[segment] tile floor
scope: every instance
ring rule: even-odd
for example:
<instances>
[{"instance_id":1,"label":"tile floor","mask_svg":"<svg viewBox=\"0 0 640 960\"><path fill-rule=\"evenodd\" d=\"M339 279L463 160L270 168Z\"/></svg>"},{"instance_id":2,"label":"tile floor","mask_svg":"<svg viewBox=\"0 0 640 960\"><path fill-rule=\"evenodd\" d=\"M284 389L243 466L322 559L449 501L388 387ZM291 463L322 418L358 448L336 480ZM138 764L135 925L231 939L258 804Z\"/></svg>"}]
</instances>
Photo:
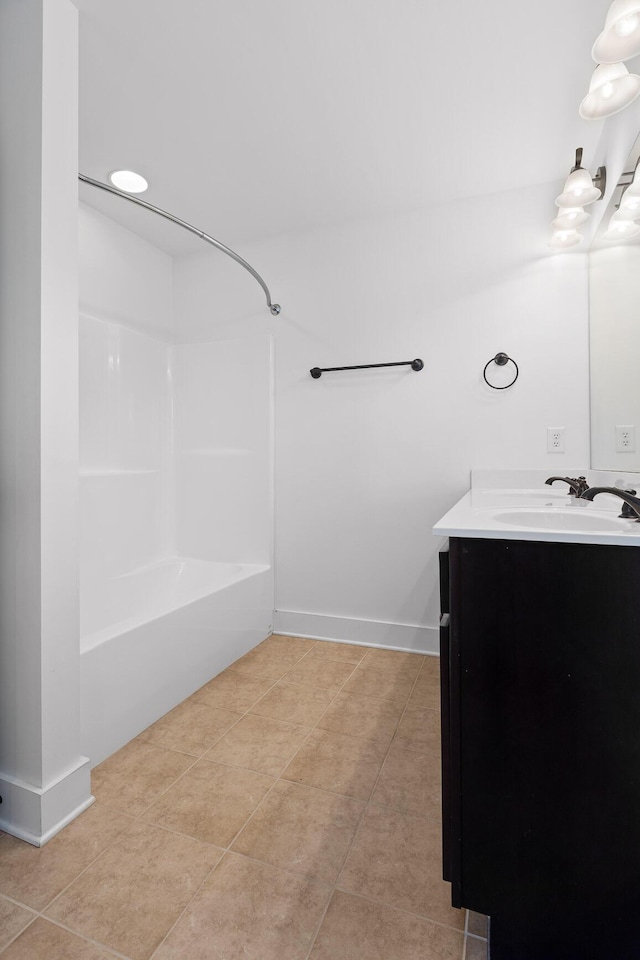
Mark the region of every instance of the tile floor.
<instances>
[{"instance_id":1,"label":"tile floor","mask_svg":"<svg viewBox=\"0 0 640 960\"><path fill-rule=\"evenodd\" d=\"M3 960L226 960L485 960L486 918L450 907L450 886L441 880L438 658L273 635L92 771L96 804L40 850L4 834L0 836L0 954Z\"/></svg>"}]
</instances>

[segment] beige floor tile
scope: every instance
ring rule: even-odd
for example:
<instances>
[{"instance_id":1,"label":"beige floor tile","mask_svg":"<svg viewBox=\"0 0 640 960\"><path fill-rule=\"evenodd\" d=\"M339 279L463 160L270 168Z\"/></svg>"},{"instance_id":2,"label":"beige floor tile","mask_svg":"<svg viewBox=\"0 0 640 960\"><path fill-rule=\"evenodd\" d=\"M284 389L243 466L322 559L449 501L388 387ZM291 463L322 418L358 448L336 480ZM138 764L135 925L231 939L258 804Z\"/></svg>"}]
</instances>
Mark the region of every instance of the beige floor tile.
<instances>
[{"instance_id":1,"label":"beige floor tile","mask_svg":"<svg viewBox=\"0 0 640 960\"><path fill-rule=\"evenodd\" d=\"M5 899L0 896L0 951L27 926L34 920L35 914L16 905Z\"/></svg>"},{"instance_id":2,"label":"beige floor tile","mask_svg":"<svg viewBox=\"0 0 640 960\"><path fill-rule=\"evenodd\" d=\"M466 937L466 947L465 960L488 960L488 951L487 942L483 940L478 940L471 937Z\"/></svg>"},{"instance_id":3,"label":"beige floor tile","mask_svg":"<svg viewBox=\"0 0 640 960\"><path fill-rule=\"evenodd\" d=\"M419 663L412 659L406 660L402 659L381 660L369 655L358 665L359 671L363 671L372 676L386 677L401 682L413 684L420 673L422 657ZM398 654L401 659L404 654Z\"/></svg>"},{"instance_id":4,"label":"beige floor tile","mask_svg":"<svg viewBox=\"0 0 640 960\"><path fill-rule=\"evenodd\" d=\"M265 694L272 685L273 681L269 679L263 679L238 673L228 669L216 677L192 695L192 699L200 701L214 707L243 713Z\"/></svg>"},{"instance_id":5,"label":"beige floor tile","mask_svg":"<svg viewBox=\"0 0 640 960\"><path fill-rule=\"evenodd\" d=\"M30 927L21 934L2 955L3 960L113 960L114 955L42 918L37 918Z\"/></svg>"},{"instance_id":6,"label":"beige floor tile","mask_svg":"<svg viewBox=\"0 0 640 960\"><path fill-rule=\"evenodd\" d=\"M340 692L318 724L320 728L350 736L354 736L389 744L392 739L402 713L403 705L390 701L352 696Z\"/></svg>"},{"instance_id":7,"label":"beige floor tile","mask_svg":"<svg viewBox=\"0 0 640 960\"><path fill-rule=\"evenodd\" d=\"M440 682L439 673L431 669L427 670L423 669L417 679L410 698L409 703L435 710L440 710Z\"/></svg>"},{"instance_id":8,"label":"beige floor tile","mask_svg":"<svg viewBox=\"0 0 640 960\"><path fill-rule=\"evenodd\" d=\"M308 735L309 728L263 717L248 715L243 718L204 755L206 759L278 777Z\"/></svg>"},{"instance_id":9,"label":"beige floor tile","mask_svg":"<svg viewBox=\"0 0 640 960\"><path fill-rule=\"evenodd\" d=\"M155 956L154 960L264 960L305 960L314 934L332 889L327 885L320 884L232 854L227 854L212 874Z\"/></svg>"},{"instance_id":10,"label":"beige floor tile","mask_svg":"<svg viewBox=\"0 0 640 960\"><path fill-rule=\"evenodd\" d=\"M440 657L437 655L424 655L422 658L423 663L422 664L421 673L431 676L440 676Z\"/></svg>"},{"instance_id":11,"label":"beige floor tile","mask_svg":"<svg viewBox=\"0 0 640 960\"><path fill-rule=\"evenodd\" d=\"M242 714L212 707L200 701L190 698L179 705L143 732L137 739L183 752L195 756L200 756L238 720Z\"/></svg>"},{"instance_id":12,"label":"beige floor tile","mask_svg":"<svg viewBox=\"0 0 640 960\"><path fill-rule=\"evenodd\" d=\"M317 641L307 655L312 658L321 658L358 664L362 660L370 648L364 646L360 646L336 642Z\"/></svg>"},{"instance_id":13,"label":"beige floor tile","mask_svg":"<svg viewBox=\"0 0 640 960\"><path fill-rule=\"evenodd\" d=\"M259 645L255 650L267 650L275 657L289 656L296 653L300 659L315 646L316 641L303 638L290 637L281 635L274 634Z\"/></svg>"},{"instance_id":14,"label":"beige floor tile","mask_svg":"<svg viewBox=\"0 0 640 960\"><path fill-rule=\"evenodd\" d=\"M96 857L119 837L131 824L132 820L97 802L42 847L38 848L6 834L0 840L0 892L24 903L36 910L41 910L85 869Z\"/></svg>"},{"instance_id":15,"label":"beige floor tile","mask_svg":"<svg viewBox=\"0 0 640 960\"><path fill-rule=\"evenodd\" d=\"M301 660L285 675L284 680L293 683L312 686L319 689L338 690L353 673L355 665L351 663L330 660L325 658L313 658L308 656Z\"/></svg>"},{"instance_id":16,"label":"beige floor tile","mask_svg":"<svg viewBox=\"0 0 640 960\"><path fill-rule=\"evenodd\" d=\"M406 748L402 741L395 740L391 745L372 798L373 803L418 816L441 819L441 769L439 757L435 754L419 754Z\"/></svg>"},{"instance_id":17,"label":"beige floor tile","mask_svg":"<svg viewBox=\"0 0 640 960\"><path fill-rule=\"evenodd\" d=\"M488 919L486 915L480 914L473 911L469 911L469 917L468 921L467 932L475 936L481 937L486 939L488 936Z\"/></svg>"},{"instance_id":18,"label":"beige floor tile","mask_svg":"<svg viewBox=\"0 0 640 960\"><path fill-rule=\"evenodd\" d=\"M461 960L463 939L461 933L381 904L336 891L321 927L309 960Z\"/></svg>"},{"instance_id":19,"label":"beige floor tile","mask_svg":"<svg viewBox=\"0 0 640 960\"><path fill-rule=\"evenodd\" d=\"M114 949L135 960L147 960L166 934L222 854L217 848L190 838L177 835L148 824L136 822L119 841L108 850L48 908L47 914L73 930Z\"/></svg>"},{"instance_id":20,"label":"beige floor tile","mask_svg":"<svg viewBox=\"0 0 640 960\"><path fill-rule=\"evenodd\" d=\"M280 656L276 656L271 650L259 648L251 651L232 665L234 672L245 674L265 679L278 680L286 673L301 659L298 652L293 651L288 654L283 651Z\"/></svg>"},{"instance_id":21,"label":"beige floor tile","mask_svg":"<svg viewBox=\"0 0 640 960\"><path fill-rule=\"evenodd\" d=\"M233 844L233 850L261 861L328 883L335 882L346 853L352 840L363 809L362 803L289 782L279 781Z\"/></svg>"},{"instance_id":22,"label":"beige floor tile","mask_svg":"<svg viewBox=\"0 0 640 960\"><path fill-rule=\"evenodd\" d=\"M377 698L394 701L404 705L408 700L413 688L415 678L405 679L402 675L398 676L376 666L367 668L366 663L358 666L343 688L343 692L357 696Z\"/></svg>"},{"instance_id":23,"label":"beige floor tile","mask_svg":"<svg viewBox=\"0 0 640 960\"><path fill-rule=\"evenodd\" d=\"M134 740L105 760L92 771L92 789L98 801L133 816L139 815L183 773L193 762L193 757L138 740Z\"/></svg>"},{"instance_id":24,"label":"beige floor tile","mask_svg":"<svg viewBox=\"0 0 640 960\"><path fill-rule=\"evenodd\" d=\"M379 772L387 749L385 744L315 729L282 775L285 779L302 783L332 792L362 800L368 800Z\"/></svg>"},{"instance_id":25,"label":"beige floor tile","mask_svg":"<svg viewBox=\"0 0 640 960\"><path fill-rule=\"evenodd\" d=\"M385 668L389 670L401 671L407 676L411 674L414 680L422 667L424 658L422 655L389 650L377 648L371 648L362 664L367 666Z\"/></svg>"},{"instance_id":26,"label":"beige floor tile","mask_svg":"<svg viewBox=\"0 0 640 960\"><path fill-rule=\"evenodd\" d=\"M436 822L368 805L355 841L350 851L338 884L340 889L381 901L387 904L460 929L464 929L465 911L451 908L451 887L441 879L441 840L440 825Z\"/></svg>"},{"instance_id":27,"label":"beige floor tile","mask_svg":"<svg viewBox=\"0 0 640 960\"><path fill-rule=\"evenodd\" d=\"M251 708L250 713L256 715L308 726L314 726L336 694L332 691L279 681L263 698Z\"/></svg>"},{"instance_id":28,"label":"beige floor tile","mask_svg":"<svg viewBox=\"0 0 640 960\"><path fill-rule=\"evenodd\" d=\"M408 704L396 733L396 740L400 740L407 749L417 752L426 753L439 756L441 748L440 714L438 710L433 710L420 706Z\"/></svg>"},{"instance_id":29,"label":"beige floor tile","mask_svg":"<svg viewBox=\"0 0 640 960\"><path fill-rule=\"evenodd\" d=\"M263 798L275 781L271 778L251 771L225 766L202 759L143 814L145 820L178 832L221 847L228 846Z\"/></svg>"}]
</instances>

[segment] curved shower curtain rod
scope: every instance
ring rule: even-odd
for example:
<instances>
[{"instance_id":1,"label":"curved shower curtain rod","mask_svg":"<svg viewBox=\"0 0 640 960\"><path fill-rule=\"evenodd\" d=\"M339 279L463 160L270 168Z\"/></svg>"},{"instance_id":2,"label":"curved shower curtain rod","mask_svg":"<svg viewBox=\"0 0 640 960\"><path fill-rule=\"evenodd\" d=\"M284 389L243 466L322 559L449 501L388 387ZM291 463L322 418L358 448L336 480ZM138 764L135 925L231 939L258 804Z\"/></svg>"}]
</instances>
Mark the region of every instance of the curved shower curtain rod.
<instances>
[{"instance_id":1,"label":"curved shower curtain rod","mask_svg":"<svg viewBox=\"0 0 640 960\"><path fill-rule=\"evenodd\" d=\"M248 271L261 286L265 294L268 308L273 316L278 315L281 311L280 305L272 302L270 291L263 279L249 263L227 246L189 223L148 202L121 191L109 185L91 178L79 173L78 177L80 181L120 197L155 213L193 233L206 242L212 245L234 260Z\"/></svg>"}]
</instances>

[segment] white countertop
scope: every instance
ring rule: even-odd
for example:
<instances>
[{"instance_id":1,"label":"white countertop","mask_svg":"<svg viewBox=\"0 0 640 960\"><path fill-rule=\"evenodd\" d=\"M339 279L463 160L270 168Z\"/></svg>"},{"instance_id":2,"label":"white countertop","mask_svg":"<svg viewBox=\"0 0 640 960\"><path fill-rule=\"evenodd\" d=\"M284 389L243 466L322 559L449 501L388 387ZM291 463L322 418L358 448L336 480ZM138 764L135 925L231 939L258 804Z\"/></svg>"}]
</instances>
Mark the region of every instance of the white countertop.
<instances>
[{"instance_id":1,"label":"white countertop","mask_svg":"<svg viewBox=\"0 0 640 960\"><path fill-rule=\"evenodd\" d=\"M473 488L440 519L432 530L435 535L474 538L584 543L635 546L640 546L640 523L617 519L623 503L618 497L601 494L592 502L567 496L562 491L567 487L559 483L550 488L542 481L539 486L500 488ZM588 530L578 529L583 524L593 528ZM590 481L590 486L605 485Z\"/></svg>"}]
</instances>

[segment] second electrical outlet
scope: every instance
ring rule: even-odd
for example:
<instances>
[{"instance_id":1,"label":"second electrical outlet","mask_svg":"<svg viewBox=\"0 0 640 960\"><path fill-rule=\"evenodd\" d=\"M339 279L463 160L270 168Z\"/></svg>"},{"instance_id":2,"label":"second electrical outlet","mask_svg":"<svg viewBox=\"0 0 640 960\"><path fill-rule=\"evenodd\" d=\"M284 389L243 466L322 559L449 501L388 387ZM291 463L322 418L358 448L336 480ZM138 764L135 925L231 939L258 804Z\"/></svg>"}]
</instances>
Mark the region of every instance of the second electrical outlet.
<instances>
[{"instance_id":1,"label":"second electrical outlet","mask_svg":"<svg viewBox=\"0 0 640 960\"><path fill-rule=\"evenodd\" d=\"M565 453L565 427L549 427L547 430L547 453Z\"/></svg>"}]
</instances>

